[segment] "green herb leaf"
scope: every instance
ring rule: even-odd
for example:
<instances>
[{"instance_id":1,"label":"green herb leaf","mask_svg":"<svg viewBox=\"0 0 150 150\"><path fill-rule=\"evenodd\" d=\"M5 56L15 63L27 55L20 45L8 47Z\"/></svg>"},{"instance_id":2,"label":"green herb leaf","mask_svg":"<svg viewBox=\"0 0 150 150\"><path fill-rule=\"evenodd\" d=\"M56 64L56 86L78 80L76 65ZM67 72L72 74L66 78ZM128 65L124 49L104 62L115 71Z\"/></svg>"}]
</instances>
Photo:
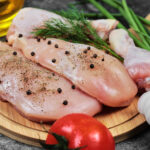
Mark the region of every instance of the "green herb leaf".
<instances>
[{"instance_id":1,"label":"green herb leaf","mask_svg":"<svg viewBox=\"0 0 150 150\"><path fill-rule=\"evenodd\" d=\"M66 11L61 11L60 14L65 17L63 21L59 19L55 19L53 18L50 20L46 21L42 27L40 28L35 28L33 32L32 33L36 36L44 37L49 38L56 38L61 39L72 42L77 43L81 43L90 45L94 46L99 49L103 50L107 50L114 56L121 60L124 60L112 50L110 48L108 44L103 40L99 37L95 29L92 27L90 22L84 17L84 14L81 10L81 12L77 9L75 7L71 7L73 8L70 8Z\"/></svg>"}]
</instances>

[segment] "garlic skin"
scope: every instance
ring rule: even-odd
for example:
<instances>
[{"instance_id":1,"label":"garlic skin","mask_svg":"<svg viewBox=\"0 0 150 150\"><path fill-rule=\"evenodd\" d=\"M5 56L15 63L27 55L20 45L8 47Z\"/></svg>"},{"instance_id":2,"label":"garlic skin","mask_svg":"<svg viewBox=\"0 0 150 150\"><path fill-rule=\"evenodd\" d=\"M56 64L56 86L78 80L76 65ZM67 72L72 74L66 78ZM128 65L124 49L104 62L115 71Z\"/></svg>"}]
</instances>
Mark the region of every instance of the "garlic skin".
<instances>
[{"instance_id":1,"label":"garlic skin","mask_svg":"<svg viewBox=\"0 0 150 150\"><path fill-rule=\"evenodd\" d=\"M150 91L149 91L145 93L139 98L138 105L138 111L145 116L145 117L149 125L150 123Z\"/></svg>"}]
</instances>

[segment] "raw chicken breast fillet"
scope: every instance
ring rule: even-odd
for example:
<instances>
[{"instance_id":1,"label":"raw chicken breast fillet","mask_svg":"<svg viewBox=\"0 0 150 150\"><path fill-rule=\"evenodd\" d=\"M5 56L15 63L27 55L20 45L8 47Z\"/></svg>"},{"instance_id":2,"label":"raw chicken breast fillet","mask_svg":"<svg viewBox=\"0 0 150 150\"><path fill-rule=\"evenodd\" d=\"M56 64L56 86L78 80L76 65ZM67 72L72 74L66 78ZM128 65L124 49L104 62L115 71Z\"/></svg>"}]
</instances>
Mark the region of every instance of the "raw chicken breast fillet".
<instances>
[{"instance_id":1,"label":"raw chicken breast fillet","mask_svg":"<svg viewBox=\"0 0 150 150\"><path fill-rule=\"evenodd\" d=\"M72 81L75 85L88 94L96 98L101 102L109 106L125 106L129 104L137 92L137 88L129 76L127 72L121 63L116 59L111 56L106 54L103 52L98 50L93 47L89 50L87 45L79 44L75 44L56 39L52 39L42 40L38 43L36 39L29 39L22 37L24 38L19 38L14 42L13 46L21 50L27 58L42 65L43 66L52 70L62 75ZM51 40L51 45L46 44ZM58 48L54 47L58 44ZM35 54L34 56L31 54ZM95 58L95 54L97 57Z\"/></svg>"},{"instance_id":2,"label":"raw chicken breast fillet","mask_svg":"<svg viewBox=\"0 0 150 150\"><path fill-rule=\"evenodd\" d=\"M20 33L27 37L32 37L31 32L32 32L34 28L42 26L44 21L46 21L52 19L52 18L59 19L64 22L65 22L65 18L62 17L54 13L44 10L33 8L22 8L14 19L10 29L9 30L7 36L8 34L9 39L9 43L12 44L15 39L18 35ZM110 31L111 31L117 27L118 21L111 19L99 19L101 20L97 20L91 21L91 25L95 28L99 36L103 39L107 39L109 35Z\"/></svg>"},{"instance_id":3,"label":"raw chicken breast fillet","mask_svg":"<svg viewBox=\"0 0 150 150\"><path fill-rule=\"evenodd\" d=\"M72 43L57 39L52 38L44 40L45 39L38 39L32 38L30 33L34 27L36 27L38 21L38 25L42 24L41 15L46 17L43 13L47 14L51 14L51 13L44 11L36 9L27 8L20 11L14 20L9 30L7 37L9 43L13 45L13 47L20 49L27 58L35 62L40 64L45 67L56 72L70 80L74 84L81 89L81 90L94 97L104 104L110 106L116 107L129 105L137 92L137 88L136 86L129 76L123 65L115 58L91 46L91 47L87 45L83 44L78 44ZM19 33L23 35L23 37L18 37ZM29 14L29 10L33 10L31 14L33 15Z\"/></svg>"},{"instance_id":4,"label":"raw chicken breast fillet","mask_svg":"<svg viewBox=\"0 0 150 150\"><path fill-rule=\"evenodd\" d=\"M11 48L4 43L0 42L0 97L5 100L11 103L22 115L31 120L39 122L42 121L49 121L58 119L63 116L67 114L74 113L84 113L92 116L101 111L102 105L98 101L84 93L74 86L67 80L61 77L53 72L46 69L40 66L25 58L22 53L16 50Z\"/></svg>"}]
</instances>

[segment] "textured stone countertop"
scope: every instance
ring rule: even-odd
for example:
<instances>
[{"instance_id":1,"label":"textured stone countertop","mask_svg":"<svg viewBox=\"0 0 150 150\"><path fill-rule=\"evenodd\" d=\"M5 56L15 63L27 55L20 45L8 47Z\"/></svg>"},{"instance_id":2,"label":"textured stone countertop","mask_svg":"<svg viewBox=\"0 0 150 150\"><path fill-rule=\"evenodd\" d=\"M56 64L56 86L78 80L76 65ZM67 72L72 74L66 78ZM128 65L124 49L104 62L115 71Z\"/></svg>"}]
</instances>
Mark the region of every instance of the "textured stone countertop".
<instances>
[{"instance_id":1,"label":"textured stone countertop","mask_svg":"<svg viewBox=\"0 0 150 150\"><path fill-rule=\"evenodd\" d=\"M118 144L116 144L116 150L150 150L150 127L148 127L145 131L133 137L132 138ZM25 0L25 7L35 7L52 10L52 9L56 9L58 10L62 8L66 8L68 3L71 2L76 1L74 0ZM0 150L41 150L40 148L29 146L15 141L10 139L10 138L0 135ZM127 0L128 3L135 11L137 13L140 15L145 16L149 13L150 13L150 0ZM89 6L85 6L85 10L86 9L94 11L96 10L94 8Z\"/></svg>"}]
</instances>

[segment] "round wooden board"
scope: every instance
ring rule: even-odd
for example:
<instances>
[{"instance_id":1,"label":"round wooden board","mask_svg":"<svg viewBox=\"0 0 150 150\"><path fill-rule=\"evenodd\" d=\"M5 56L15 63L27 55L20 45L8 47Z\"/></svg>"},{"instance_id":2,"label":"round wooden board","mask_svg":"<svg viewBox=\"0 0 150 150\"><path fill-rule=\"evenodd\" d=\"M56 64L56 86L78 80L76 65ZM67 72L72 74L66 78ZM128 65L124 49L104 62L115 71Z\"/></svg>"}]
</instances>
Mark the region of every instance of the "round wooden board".
<instances>
[{"instance_id":1,"label":"round wooden board","mask_svg":"<svg viewBox=\"0 0 150 150\"><path fill-rule=\"evenodd\" d=\"M45 130L41 124L30 121L27 119L21 116L9 103L0 101L0 133L1 133L11 138L16 140L27 144L36 146L40 146L39 141L43 141L47 138L47 133L43 131ZM143 126L145 126L145 121L144 116L138 113L137 108L137 103L138 99L136 96L130 106L123 108L113 108L105 107L102 113L99 114L95 116L95 118L107 126L115 139L116 142L119 142L128 138L134 134L136 134L143 129L144 129ZM44 127L48 130L50 127L50 125L44 123Z\"/></svg>"}]
</instances>

